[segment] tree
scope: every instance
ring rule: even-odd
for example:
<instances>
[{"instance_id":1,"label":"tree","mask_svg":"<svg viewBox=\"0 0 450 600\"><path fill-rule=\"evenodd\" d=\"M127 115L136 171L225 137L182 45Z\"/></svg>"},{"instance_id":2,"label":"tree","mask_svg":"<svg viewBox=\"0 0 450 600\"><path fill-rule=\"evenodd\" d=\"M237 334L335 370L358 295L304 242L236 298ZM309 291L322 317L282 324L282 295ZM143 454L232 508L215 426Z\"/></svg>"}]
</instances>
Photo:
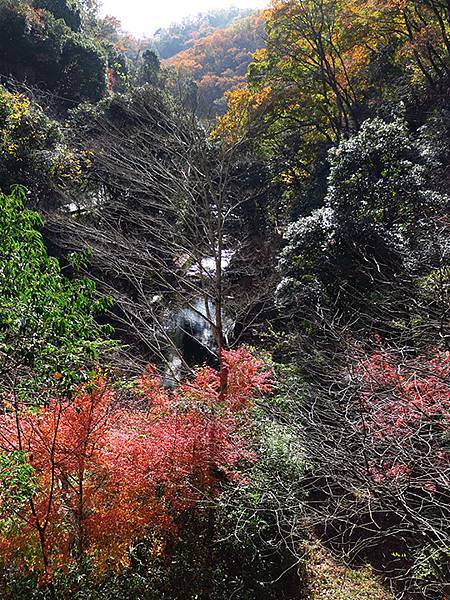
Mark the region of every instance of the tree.
<instances>
[{"instance_id":1,"label":"tree","mask_svg":"<svg viewBox=\"0 0 450 600\"><path fill-rule=\"evenodd\" d=\"M297 162L291 159L292 167L285 172L286 176L307 170L316 156L320 146L327 142L334 142L357 128L360 122L367 87L363 72L370 61L370 54L364 46L365 39L360 30L359 36L355 35L353 18L349 18L346 4L330 0L287 0L273 3L273 8L265 13L267 47L255 53L247 74L247 87L229 94L229 114L219 121L218 131L226 133L236 127L238 134L242 126L254 128L261 140L256 140L256 146L270 153L282 142L285 135L294 131L303 141L302 155Z\"/></svg>"},{"instance_id":2,"label":"tree","mask_svg":"<svg viewBox=\"0 0 450 600\"><path fill-rule=\"evenodd\" d=\"M170 312L189 311L206 333L197 337L204 357L212 362L220 360L221 350L227 346L227 324L236 322L247 328L271 300L270 288L258 278L254 246L247 232L243 233L237 226L242 211L264 196L266 181L259 182L257 189L241 188L241 174L235 163L240 145L228 147L205 142L203 129L191 115L180 115L160 90L146 86L129 96L116 96L102 113L88 116L82 147L91 149L97 159L92 171L92 181L101 191L100 202L87 206L83 217L76 222L55 218L52 226L61 245L67 249L80 249L86 245L93 250L93 276L102 282L100 287L115 298L117 308L113 316L129 341L149 359L166 362L175 356L185 369L191 366L174 338ZM239 295L229 293L233 270L230 264L231 254L240 273L253 263L255 274L247 269L247 290ZM183 325L182 331L192 343L193 332Z\"/></svg>"},{"instance_id":3,"label":"tree","mask_svg":"<svg viewBox=\"0 0 450 600\"><path fill-rule=\"evenodd\" d=\"M247 74L247 85L228 94L228 112L218 122L217 133L230 139L246 130L253 131L255 149L271 157L279 159L280 173L288 188L298 189L309 179L316 159L324 148L357 131L361 123L385 103L405 101L413 108L424 89L443 99L448 82L449 48L448 39L449 21L448 8L445 2L392 2L317 0L284 0L276 3L265 13L267 46L255 54Z\"/></svg>"},{"instance_id":4,"label":"tree","mask_svg":"<svg viewBox=\"0 0 450 600\"><path fill-rule=\"evenodd\" d=\"M437 0L428 0L417 2L401 2L395 0L385 3L377 18L383 28L389 21L396 24L395 35L400 41L401 47L399 60L409 65L412 75L410 81L412 85L423 83L432 88L435 94L444 89L448 81L450 62L450 41L449 37L450 21L450 14L447 3Z\"/></svg>"},{"instance_id":5,"label":"tree","mask_svg":"<svg viewBox=\"0 0 450 600\"><path fill-rule=\"evenodd\" d=\"M93 282L82 278L70 279L61 273L61 267L56 259L48 256L40 231L43 225L41 218L34 212L24 208L26 193L23 188L16 188L10 196L0 195L0 228L2 232L0 249L0 394L14 393L16 399L32 404L40 402L39 386L58 387L69 386L82 375L81 371L96 363L104 353L112 349L114 345L108 338L111 328L96 323L96 318L109 304L109 300L98 295ZM80 259L74 258L75 265Z\"/></svg>"},{"instance_id":6,"label":"tree","mask_svg":"<svg viewBox=\"0 0 450 600\"><path fill-rule=\"evenodd\" d=\"M199 84L198 93L198 113L200 117L212 118L224 108L224 93L236 86L243 83L245 74L252 55L263 43L263 15L260 11L241 19L234 20L227 28L217 30L210 34L193 41L192 46L182 51L165 61L166 65L175 69L181 78L191 77Z\"/></svg>"},{"instance_id":7,"label":"tree","mask_svg":"<svg viewBox=\"0 0 450 600\"><path fill-rule=\"evenodd\" d=\"M60 60L60 77L58 91L69 100L70 106L85 101L94 103L100 101L107 93L106 75L107 65L106 54L97 43L78 34L74 34L65 41Z\"/></svg>"},{"instance_id":8,"label":"tree","mask_svg":"<svg viewBox=\"0 0 450 600\"><path fill-rule=\"evenodd\" d=\"M0 109L2 124L0 128L0 145L1 149L0 168L0 185L5 192L13 185L20 181L25 185L30 184L37 197L43 196L42 201L49 193L52 164L52 159L58 154L58 148L63 142L63 134L59 125L47 117L40 107L23 94L9 92L4 88L0 86Z\"/></svg>"},{"instance_id":9,"label":"tree","mask_svg":"<svg viewBox=\"0 0 450 600\"><path fill-rule=\"evenodd\" d=\"M94 33L98 27L100 3L99 0L79 0L80 7L82 19L82 26L84 30L90 32Z\"/></svg>"},{"instance_id":10,"label":"tree","mask_svg":"<svg viewBox=\"0 0 450 600\"><path fill-rule=\"evenodd\" d=\"M0 188L6 193L19 182L30 190L32 206L42 209L54 209L59 203L60 197L57 191L59 187L67 189L73 186L78 189L83 186L83 173L89 169L90 159L86 152L77 153L68 145L64 128L58 121L48 116L43 108L36 100L32 91L27 89L27 93L15 91L11 92L0 86Z\"/></svg>"},{"instance_id":11,"label":"tree","mask_svg":"<svg viewBox=\"0 0 450 600\"><path fill-rule=\"evenodd\" d=\"M142 78L144 84L150 84L155 85L158 83L158 79L161 67L159 59L157 55L154 51L150 50L146 50L143 54L143 58L144 62Z\"/></svg>"},{"instance_id":12,"label":"tree","mask_svg":"<svg viewBox=\"0 0 450 600\"><path fill-rule=\"evenodd\" d=\"M56 394L48 396L45 406L33 411L23 403L10 404L4 396L5 411L1 418L0 445L3 463L21 458L10 480L0 477L2 506L12 511L4 516L0 554L2 561L14 561L19 547L27 569L42 573L41 582L53 585L53 573L75 561L81 565L90 559L99 571L126 565L132 545L145 538L156 556L162 552L182 522L179 518L187 511L196 512L199 500L215 498L226 480L239 480L238 465L255 459L251 438L245 431L251 423L250 409L255 396L271 390L270 374L246 350L225 353L223 359L229 371L227 390L222 389L220 373L209 368L199 370L193 380L186 382L172 393L165 390L153 368L148 368L135 387L133 405L117 392L112 384L99 376L75 390L72 395ZM12 494L23 500L10 505L3 502Z\"/></svg>"},{"instance_id":13,"label":"tree","mask_svg":"<svg viewBox=\"0 0 450 600\"><path fill-rule=\"evenodd\" d=\"M304 450L307 469L304 485L310 494L303 504L303 518L321 534L333 548L353 564L368 559L390 579L398 591L437 593L448 593L448 496L448 405L449 353L436 351L426 356L408 356L407 348L391 349L375 346L373 353L365 355L361 348L348 346L346 354L334 354L334 364L323 370L324 380L315 379L314 387L304 388L297 404L297 421L288 426Z\"/></svg>"},{"instance_id":14,"label":"tree","mask_svg":"<svg viewBox=\"0 0 450 600\"><path fill-rule=\"evenodd\" d=\"M446 217L446 195L434 191L437 149L425 127L413 137L399 120L387 123L378 119L364 123L359 133L333 150L325 206L302 218L289 230L296 252L284 251L280 265L294 276L284 281L278 292L293 310L282 332L279 353L294 364L294 376L285 382L288 406L273 407L273 415L304 452L305 472L301 487L304 493L284 527L288 541L298 540L298 532L290 529L299 522L310 528L348 563L357 564L370 560L390 580L399 597L404 593L443 594L448 586L447 558L448 542L445 521L448 509L447 462L447 418L449 329L448 223ZM287 479L283 499L293 487Z\"/></svg>"},{"instance_id":15,"label":"tree","mask_svg":"<svg viewBox=\"0 0 450 600\"><path fill-rule=\"evenodd\" d=\"M36 8L46 10L54 15L55 19L62 19L71 30L75 31L80 31L81 27L81 17L80 8L75 0L33 0L33 6Z\"/></svg>"},{"instance_id":16,"label":"tree","mask_svg":"<svg viewBox=\"0 0 450 600\"><path fill-rule=\"evenodd\" d=\"M183 19L181 23L175 23L167 28L163 28L158 30L151 41L152 44L162 59L169 59L179 53L194 45L197 41L212 34L216 30L229 27L235 20L249 16L252 11L248 9L240 9L236 7L232 7L224 9L214 10Z\"/></svg>"},{"instance_id":17,"label":"tree","mask_svg":"<svg viewBox=\"0 0 450 600\"><path fill-rule=\"evenodd\" d=\"M0 72L2 76L2 82L25 84L29 87L35 86L44 93L45 102L61 113L83 101L96 102L107 94L106 72L107 68L106 53L102 44L79 29L79 26L70 19L80 20L79 8L72 3L64 0L42 0L39 8L24 0L17 2L10 0L0 0ZM67 24L62 15L72 24Z\"/></svg>"},{"instance_id":18,"label":"tree","mask_svg":"<svg viewBox=\"0 0 450 600\"><path fill-rule=\"evenodd\" d=\"M420 247L419 239L428 234L431 222L445 211L448 197L433 190L428 182L434 166L429 160L429 144L413 139L401 117L389 123L377 118L366 121L358 133L329 152L330 171L327 192L323 206L289 226L286 233L287 244L281 255L279 266L283 278L278 289L279 299L295 308L301 302L315 310L316 304L338 303L339 309L348 314L355 310L370 310L371 303L386 302L381 292L383 277L389 288L393 279L399 281L413 261L414 252Z\"/></svg>"}]
</instances>

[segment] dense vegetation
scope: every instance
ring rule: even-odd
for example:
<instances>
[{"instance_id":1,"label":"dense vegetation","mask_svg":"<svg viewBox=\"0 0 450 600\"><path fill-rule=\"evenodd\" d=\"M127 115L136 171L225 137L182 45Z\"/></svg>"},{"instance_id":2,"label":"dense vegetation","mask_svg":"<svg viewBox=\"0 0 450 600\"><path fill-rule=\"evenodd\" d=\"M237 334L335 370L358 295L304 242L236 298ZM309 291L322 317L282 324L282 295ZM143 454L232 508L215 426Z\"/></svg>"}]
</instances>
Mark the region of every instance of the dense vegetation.
<instances>
[{"instance_id":1,"label":"dense vegetation","mask_svg":"<svg viewBox=\"0 0 450 600\"><path fill-rule=\"evenodd\" d=\"M264 18L262 13L256 12L246 17L235 20L227 27L218 29L208 35L204 35L190 44L188 48L177 53L165 61L166 65L174 68L179 78L192 77L197 84L198 103L196 112L203 117L210 117L225 112L226 106L225 93L239 85L244 83L248 66L252 58L252 54L264 44Z\"/></svg>"},{"instance_id":2,"label":"dense vegetation","mask_svg":"<svg viewBox=\"0 0 450 600\"><path fill-rule=\"evenodd\" d=\"M226 29L234 22L250 15L253 11L231 7L231 8L212 11L183 19L180 23L175 23L166 28L158 29L151 40L161 59L168 59L195 46L196 43L212 34L216 31Z\"/></svg>"},{"instance_id":3,"label":"dense vegetation","mask_svg":"<svg viewBox=\"0 0 450 600\"><path fill-rule=\"evenodd\" d=\"M449 178L450 6L443 0L279 0L263 13L248 14L232 9L197 17L158 32L153 40L135 41L110 16L100 20L95 0L0 0L0 597L7 599L293 599L442 600L450 596L450 397Z\"/></svg>"}]
</instances>

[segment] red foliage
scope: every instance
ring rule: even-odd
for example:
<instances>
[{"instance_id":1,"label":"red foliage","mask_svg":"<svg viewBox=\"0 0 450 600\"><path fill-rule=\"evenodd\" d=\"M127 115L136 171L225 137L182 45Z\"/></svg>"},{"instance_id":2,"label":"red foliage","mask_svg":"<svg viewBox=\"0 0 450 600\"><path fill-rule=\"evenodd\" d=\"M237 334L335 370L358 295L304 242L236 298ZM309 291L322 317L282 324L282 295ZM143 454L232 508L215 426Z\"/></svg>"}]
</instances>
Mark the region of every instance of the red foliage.
<instances>
[{"instance_id":1,"label":"red foliage","mask_svg":"<svg viewBox=\"0 0 450 600\"><path fill-rule=\"evenodd\" d=\"M370 411L370 427L373 434L380 437L393 436L408 436L426 422L432 422L439 428L447 431L450 424L450 400L448 383L450 378L450 353L442 353L429 360L421 358L407 362L402 365L396 363L386 354L378 353L362 363L360 367L364 382L363 389L363 396Z\"/></svg>"},{"instance_id":2,"label":"red foliage","mask_svg":"<svg viewBox=\"0 0 450 600\"><path fill-rule=\"evenodd\" d=\"M360 427L366 432L373 458L370 465L371 476L376 483L388 481L415 480L423 489L433 492L439 483L446 484L450 463L450 453L445 448L445 438L450 428L450 353L438 353L432 358L419 357L399 362L382 350L359 364L358 370L362 384L360 396L363 408L363 422Z\"/></svg>"},{"instance_id":3,"label":"red foliage","mask_svg":"<svg viewBox=\"0 0 450 600\"><path fill-rule=\"evenodd\" d=\"M88 554L95 558L98 568L126 563L130 545L145 536L153 540L155 548L163 548L165 538L175 531L178 517L185 511L195 507L199 499L217 494L224 479L238 479L238 463L255 458L247 428L252 419L248 410L255 395L270 390L270 376L246 350L223 353L223 363L227 371L227 386L224 390L220 374L211 368L200 369L194 379L172 393L164 389L156 372L150 367L138 382L137 392L147 406L147 410L125 408L120 395L108 381L100 378L78 389L72 398L51 398L46 406L35 410L8 403L9 409L0 419L1 432L0 447L5 452L22 450L35 471L38 486L33 497L16 511L13 528L0 543L0 557L4 560L15 560L15 551L31 557L27 568L43 569L43 581L48 579L52 571Z\"/></svg>"},{"instance_id":4,"label":"red foliage","mask_svg":"<svg viewBox=\"0 0 450 600\"><path fill-rule=\"evenodd\" d=\"M108 68L107 72L108 80L108 89L111 93L113 90L116 82L116 78L114 72L112 68Z\"/></svg>"}]
</instances>

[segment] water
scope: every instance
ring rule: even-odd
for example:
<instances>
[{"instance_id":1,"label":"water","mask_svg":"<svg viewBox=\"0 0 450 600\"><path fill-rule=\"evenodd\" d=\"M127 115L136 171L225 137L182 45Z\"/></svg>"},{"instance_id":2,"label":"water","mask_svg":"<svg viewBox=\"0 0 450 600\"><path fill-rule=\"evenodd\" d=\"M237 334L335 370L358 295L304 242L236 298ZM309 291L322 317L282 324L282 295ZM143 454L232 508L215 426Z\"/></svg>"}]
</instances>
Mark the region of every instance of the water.
<instances>
[{"instance_id":1,"label":"water","mask_svg":"<svg viewBox=\"0 0 450 600\"><path fill-rule=\"evenodd\" d=\"M182 308L175 317L175 327L174 336L176 345L180 350L186 363L191 366L205 362L215 362L217 350L217 341L214 333L215 319L215 303L204 298L198 297L187 307Z\"/></svg>"},{"instance_id":2,"label":"water","mask_svg":"<svg viewBox=\"0 0 450 600\"><path fill-rule=\"evenodd\" d=\"M169 358L169 366L168 370L171 378L181 375L183 371L183 361L189 367L205 364L217 366L218 360L217 352L218 348L215 334L216 316L216 303L205 296L199 296L187 306L183 307L172 316L171 328L173 340L178 351L174 351ZM216 263L214 257L205 257L199 265L192 266L188 271L188 275L193 278L199 277L200 273L215 276ZM222 318L225 340L231 335L234 324L223 312ZM224 251L222 258L222 267L223 271L228 267L232 257L232 252Z\"/></svg>"}]
</instances>

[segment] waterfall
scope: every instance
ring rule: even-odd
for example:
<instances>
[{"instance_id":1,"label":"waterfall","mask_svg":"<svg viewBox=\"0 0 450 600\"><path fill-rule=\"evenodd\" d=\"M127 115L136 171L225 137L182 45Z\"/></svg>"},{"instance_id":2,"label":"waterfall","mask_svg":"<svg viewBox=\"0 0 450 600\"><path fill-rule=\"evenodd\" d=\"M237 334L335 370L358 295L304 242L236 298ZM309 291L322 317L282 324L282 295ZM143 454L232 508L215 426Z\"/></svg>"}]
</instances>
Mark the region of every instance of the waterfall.
<instances>
[{"instance_id":1,"label":"waterfall","mask_svg":"<svg viewBox=\"0 0 450 600\"><path fill-rule=\"evenodd\" d=\"M173 374L168 377L173 379L173 375L182 372L182 362L179 354L190 367L205 363L215 365L217 361L217 344L214 332L214 328L216 316L216 307L215 302L200 294L187 306L182 307L171 317L171 326L172 336L178 352L174 351L171 357L169 371ZM214 276L216 263L214 257L205 257L200 264L192 265L187 272L188 276L194 279L199 277L201 273ZM225 271L231 261L232 251L224 251L222 258L222 270ZM223 313L222 317L226 332L232 332L233 322Z\"/></svg>"}]
</instances>

